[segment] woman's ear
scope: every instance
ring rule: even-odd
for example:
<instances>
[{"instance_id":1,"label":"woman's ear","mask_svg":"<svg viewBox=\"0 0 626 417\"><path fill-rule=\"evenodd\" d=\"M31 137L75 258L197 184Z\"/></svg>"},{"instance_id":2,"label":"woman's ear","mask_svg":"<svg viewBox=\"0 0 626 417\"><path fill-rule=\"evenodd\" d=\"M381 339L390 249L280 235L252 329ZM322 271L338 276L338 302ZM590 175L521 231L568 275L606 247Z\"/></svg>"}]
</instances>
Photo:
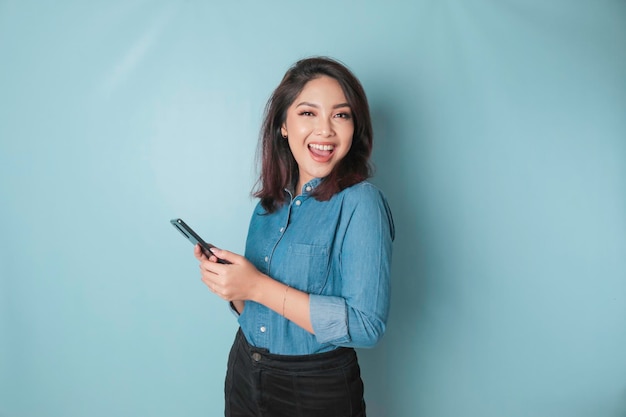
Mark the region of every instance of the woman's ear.
<instances>
[{"instance_id":1,"label":"woman's ear","mask_svg":"<svg viewBox=\"0 0 626 417\"><path fill-rule=\"evenodd\" d=\"M284 139L285 137L285 140L288 136L286 128L284 124L283 125L281 128L281 133Z\"/></svg>"}]
</instances>

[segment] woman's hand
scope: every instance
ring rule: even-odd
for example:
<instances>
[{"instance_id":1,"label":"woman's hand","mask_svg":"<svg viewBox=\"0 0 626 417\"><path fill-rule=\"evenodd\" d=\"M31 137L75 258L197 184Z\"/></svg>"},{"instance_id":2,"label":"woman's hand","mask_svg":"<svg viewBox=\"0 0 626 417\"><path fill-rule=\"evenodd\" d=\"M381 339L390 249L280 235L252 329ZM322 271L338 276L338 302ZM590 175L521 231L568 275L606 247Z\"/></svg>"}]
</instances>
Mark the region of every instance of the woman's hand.
<instances>
[{"instance_id":1,"label":"woman's hand","mask_svg":"<svg viewBox=\"0 0 626 417\"><path fill-rule=\"evenodd\" d=\"M212 248L213 255L207 257L198 244L194 249L194 254L199 261L202 280L209 289L223 299L232 302L236 310L240 313L244 310L244 300L250 300L262 304L313 334L314 332L310 318L309 295L273 279L261 272L244 257L228 251ZM218 257L231 263L229 264L218 263Z\"/></svg>"},{"instance_id":2,"label":"woman's hand","mask_svg":"<svg viewBox=\"0 0 626 417\"><path fill-rule=\"evenodd\" d=\"M261 282L266 276L256 269L257 268L243 256L224 250L213 248L213 255L207 257L198 244L194 249L194 256L198 259L202 280L209 289L217 295L226 301L247 300L254 300ZM221 259L228 261L231 264L226 264L218 263L217 255Z\"/></svg>"}]
</instances>

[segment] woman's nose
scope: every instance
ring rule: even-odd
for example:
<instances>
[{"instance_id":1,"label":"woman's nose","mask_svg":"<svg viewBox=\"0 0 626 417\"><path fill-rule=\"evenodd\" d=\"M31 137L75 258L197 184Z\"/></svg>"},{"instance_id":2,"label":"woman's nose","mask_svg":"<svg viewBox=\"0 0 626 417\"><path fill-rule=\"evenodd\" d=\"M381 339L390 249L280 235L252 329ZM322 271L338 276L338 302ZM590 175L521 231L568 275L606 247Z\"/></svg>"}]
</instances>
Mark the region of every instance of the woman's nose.
<instances>
[{"instance_id":1,"label":"woman's nose","mask_svg":"<svg viewBox=\"0 0 626 417\"><path fill-rule=\"evenodd\" d=\"M319 136L328 137L333 135L334 133L332 126L332 125L329 120L323 119L318 123L317 130L316 134Z\"/></svg>"}]
</instances>

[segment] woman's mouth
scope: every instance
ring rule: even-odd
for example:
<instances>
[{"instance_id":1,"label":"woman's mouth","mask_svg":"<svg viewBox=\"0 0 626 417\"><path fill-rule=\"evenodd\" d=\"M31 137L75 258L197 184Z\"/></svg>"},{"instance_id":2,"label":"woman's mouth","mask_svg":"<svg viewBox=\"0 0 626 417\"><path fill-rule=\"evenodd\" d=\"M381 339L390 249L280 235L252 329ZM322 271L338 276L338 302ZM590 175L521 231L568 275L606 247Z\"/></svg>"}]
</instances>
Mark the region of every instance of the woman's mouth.
<instances>
[{"instance_id":1,"label":"woman's mouth","mask_svg":"<svg viewBox=\"0 0 626 417\"><path fill-rule=\"evenodd\" d=\"M314 143L307 145L313 159L319 162L325 162L329 160L334 150L335 146L327 144L317 144Z\"/></svg>"}]
</instances>

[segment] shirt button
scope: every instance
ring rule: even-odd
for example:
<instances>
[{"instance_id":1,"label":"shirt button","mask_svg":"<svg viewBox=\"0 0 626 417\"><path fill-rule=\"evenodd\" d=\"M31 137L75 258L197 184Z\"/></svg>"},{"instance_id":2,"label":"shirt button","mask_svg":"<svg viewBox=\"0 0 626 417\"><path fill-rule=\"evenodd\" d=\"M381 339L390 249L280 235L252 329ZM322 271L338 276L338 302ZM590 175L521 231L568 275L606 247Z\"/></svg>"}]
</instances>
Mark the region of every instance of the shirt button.
<instances>
[{"instance_id":1,"label":"shirt button","mask_svg":"<svg viewBox=\"0 0 626 417\"><path fill-rule=\"evenodd\" d=\"M259 362L260 361L262 357L260 353L256 352L255 351L252 355L252 359L257 362Z\"/></svg>"},{"instance_id":2,"label":"shirt button","mask_svg":"<svg viewBox=\"0 0 626 417\"><path fill-rule=\"evenodd\" d=\"M267 263L269 260L270 259L266 256L264 259L265 262Z\"/></svg>"},{"instance_id":3,"label":"shirt button","mask_svg":"<svg viewBox=\"0 0 626 417\"><path fill-rule=\"evenodd\" d=\"M300 206L301 204L301 200L298 200L295 202L296 206Z\"/></svg>"},{"instance_id":4,"label":"shirt button","mask_svg":"<svg viewBox=\"0 0 626 417\"><path fill-rule=\"evenodd\" d=\"M284 227L281 227L280 229L280 233L283 233L284 231Z\"/></svg>"},{"instance_id":5,"label":"shirt button","mask_svg":"<svg viewBox=\"0 0 626 417\"><path fill-rule=\"evenodd\" d=\"M260 329L261 332L264 333L266 332L266 328L265 326L261 326Z\"/></svg>"},{"instance_id":6,"label":"shirt button","mask_svg":"<svg viewBox=\"0 0 626 417\"><path fill-rule=\"evenodd\" d=\"M312 189L312 187L310 186L306 186L305 190L308 192L310 192Z\"/></svg>"}]
</instances>

